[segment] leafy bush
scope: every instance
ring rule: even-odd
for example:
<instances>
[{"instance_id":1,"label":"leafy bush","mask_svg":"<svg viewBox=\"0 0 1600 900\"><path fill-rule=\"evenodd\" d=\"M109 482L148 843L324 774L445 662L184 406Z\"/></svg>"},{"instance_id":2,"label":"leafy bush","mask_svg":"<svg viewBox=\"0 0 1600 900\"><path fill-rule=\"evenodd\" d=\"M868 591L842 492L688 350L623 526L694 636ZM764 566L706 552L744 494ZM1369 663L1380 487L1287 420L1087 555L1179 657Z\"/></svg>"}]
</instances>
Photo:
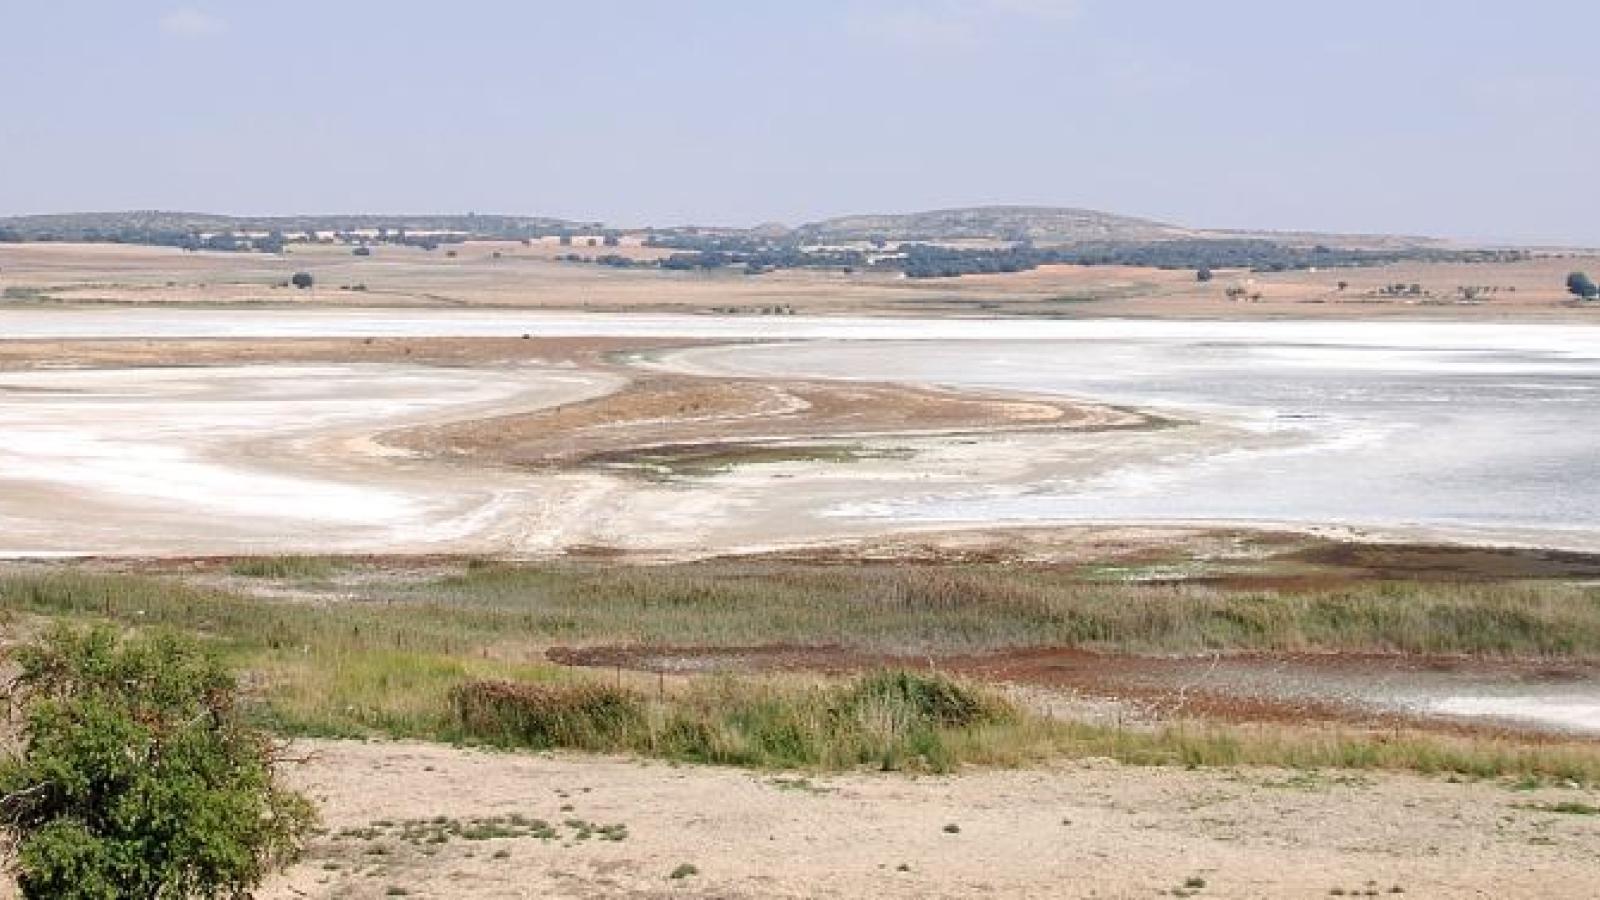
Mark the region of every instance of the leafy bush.
<instances>
[{"instance_id":1,"label":"leafy bush","mask_svg":"<svg viewBox=\"0 0 1600 900\"><path fill-rule=\"evenodd\" d=\"M217 660L192 640L165 634L121 640L107 628L80 631L61 625L42 641L15 653L20 672L11 697L22 716L23 752L0 763L0 814L16 845L18 882L25 898L243 898L275 866L294 857L315 817L307 800L281 787L274 776L272 747L264 737L242 723L235 709L235 682Z\"/></svg>"}]
</instances>

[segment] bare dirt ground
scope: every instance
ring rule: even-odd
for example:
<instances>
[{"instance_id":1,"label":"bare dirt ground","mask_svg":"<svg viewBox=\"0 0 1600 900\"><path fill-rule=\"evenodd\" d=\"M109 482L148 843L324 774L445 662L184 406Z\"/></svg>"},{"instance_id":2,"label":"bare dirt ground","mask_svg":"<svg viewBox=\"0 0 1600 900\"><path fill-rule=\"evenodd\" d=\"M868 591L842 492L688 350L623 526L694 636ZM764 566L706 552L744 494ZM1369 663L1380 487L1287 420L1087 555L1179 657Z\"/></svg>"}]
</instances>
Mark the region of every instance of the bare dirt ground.
<instances>
[{"instance_id":1,"label":"bare dirt ground","mask_svg":"<svg viewBox=\"0 0 1600 900\"><path fill-rule=\"evenodd\" d=\"M288 255L189 253L170 248L64 244L0 245L0 286L6 303L154 303L367 306L502 306L543 309L754 314L777 307L807 315L994 316L1088 317L1125 316L1208 318L1316 317L1498 318L1594 320L1596 310L1577 308L1563 286L1568 271L1600 269L1595 257L1549 256L1516 263L1404 263L1384 267L1272 273L1221 270L1210 283L1197 283L1193 271L1124 267L1051 266L1023 273L942 279L906 279L887 274L788 270L753 278L739 273L688 273L620 269L554 260L562 252L654 255L648 248L563 248L547 243L470 242L455 248L456 256L413 248L381 247L371 257L353 257L347 247L297 247ZM294 271L310 271L317 281L310 291L285 286ZM1384 287L1417 284L1420 293L1393 297ZM1470 301L1462 289L1479 289Z\"/></svg>"},{"instance_id":2,"label":"bare dirt ground","mask_svg":"<svg viewBox=\"0 0 1600 900\"><path fill-rule=\"evenodd\" d=\"M719 449L761 442L986 433L1046 429L1098 430L1142 425L1147 417L1102 406L987 396L902 385L702 378L661 374L645 377L604 398L528 413L385 434L384 442L422 452L526 466L594 462L627 463L647 450L709 457Z\"/></svg>"},{"instance_id":3,"label":"bare dirt ground","mask_svg":"<svg viewBox=\"0 0 1600 900\"><path fill-rule=\"evenodd\" d=\"M1027 771L974 771L950 777L861 774L808 777L579 757L502 754L415 744L316 742L302 746L313 758L289 776L321 803L329 834L315 840L306 859L263 891L266 899L406 896L447 898L740 897L1279 897L1356 896L1586 898L1600 894L1600 819L1550 811L1560 803L1595 803L1595 793L1560 787L1517 792L1495 783L1462 784L1414 777L1264 770L1208 771L1133 768L1095 761ZM510 825L515 817L551 826L548 839ZM478 819L476 840L448 834L452 825L471 830ZM521 836L493 837L496 824Z\"/></svg>"}]
</instances>

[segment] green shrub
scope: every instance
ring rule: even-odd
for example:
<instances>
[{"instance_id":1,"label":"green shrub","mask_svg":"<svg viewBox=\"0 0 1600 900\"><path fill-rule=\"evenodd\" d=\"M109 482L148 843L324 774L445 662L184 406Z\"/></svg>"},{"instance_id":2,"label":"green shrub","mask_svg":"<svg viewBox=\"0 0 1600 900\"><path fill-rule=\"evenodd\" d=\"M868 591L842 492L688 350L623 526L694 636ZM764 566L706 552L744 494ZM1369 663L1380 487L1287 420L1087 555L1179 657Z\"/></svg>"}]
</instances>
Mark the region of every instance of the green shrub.
<instances>
[{"instance_id":1,"label":"green shrub","mask_svg":"<svg viewBox=\"0 0 1600 900\"><path fill-rule=\"evenodd\" d=\"M121 640L109 629L79 631L61 625L40 642L15 653L20 672L11 698L21 713L24 748L19 756L0 762L0 813L17 846L16 871L25 898L197 898L244 897L273 867L294 857L315 818L308 801L277 784L269 741L241 723L234 706L235 682L218 661L193 641L165 634Z\"/></svg>"}]
</instances>

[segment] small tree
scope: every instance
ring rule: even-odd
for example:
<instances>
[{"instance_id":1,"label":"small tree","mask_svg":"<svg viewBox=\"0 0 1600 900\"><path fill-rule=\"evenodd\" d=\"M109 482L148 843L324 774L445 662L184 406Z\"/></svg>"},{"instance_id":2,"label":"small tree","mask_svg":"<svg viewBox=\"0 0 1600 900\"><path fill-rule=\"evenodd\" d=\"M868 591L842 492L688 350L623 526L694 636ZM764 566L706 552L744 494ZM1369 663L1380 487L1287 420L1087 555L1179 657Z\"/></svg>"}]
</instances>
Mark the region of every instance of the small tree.
<instances>
[{"instance_id":1,"label":"small tree","mask_svg":"<svg viewBox=\"0 0 1600 900\"><path fill-rule=\"evenodd\" d=\"M1567 285L1568 291L1582 299L1589 300L1600 297L1600 287L1585 273L1578 270L1569 274L1567 278Z\"/></svg>"},{"instance_id":2,"label":"small tree","mask_svg":"<svg viewBox=\"0 0 1600 900\"><path fill-rule=\"evenodd\" d=\"M243 898L274 868L296 855L315 818L308 800L281 787L274 773L273 749L265 737L244 724L235 708L235 683L216 658L192 641L168 635L120 640L107 628L80 631L63 626L15 654L20 673L12 690L13 709L21 711L22 754L0 763L0 815L15 844L14 866L23 897L80 900L115 898Z\"/></svg>"},{"instance_id":3,"label":"small tree","mask_svg":"<svg viewBox=\"0 0 1600 900\"><path fill-rule=\"evenodd\" d=\"M291 279L293 286L299 289L308 289L312 287L314 283L313 277L310 273L304 272L296 272Z\"/></svg>"},{"instance_id":4,"label":"small tree","mask_svg":"<svg viewBox=\"0 0 1600 900\"><path fill-rule=\"evenodd\" d=\"M1210 282L1213 278L1213 272L1210 267L1202 266L1196 271L1196 281L1203 283Z\"/></svg>"}]
</instances>

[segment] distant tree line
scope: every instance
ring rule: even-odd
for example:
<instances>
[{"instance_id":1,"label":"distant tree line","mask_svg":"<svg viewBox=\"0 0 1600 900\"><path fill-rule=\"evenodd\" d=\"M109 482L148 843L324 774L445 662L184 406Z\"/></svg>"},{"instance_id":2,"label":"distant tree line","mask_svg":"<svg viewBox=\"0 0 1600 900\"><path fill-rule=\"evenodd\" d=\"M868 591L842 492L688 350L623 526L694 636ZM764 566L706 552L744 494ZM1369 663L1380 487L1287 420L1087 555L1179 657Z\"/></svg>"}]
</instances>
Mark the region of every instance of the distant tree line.
<instances>
[{"instance_id":1,"label":"distant tree line","mask_svg":"<svg viewBox=\"0 0 1600 900\"><path fill-rule=\"evenodd\" d=\"M1261 272L1382 265L1405 260L1468 262L1514 261L1529 258L1525 251L1451 251L1430 249L1364 250L1296 246L1258 239L1205 239L1091 243L1041 249L1025 242L1008 248L976 249L921 243L902 244L892 250L873 252L852 249L804 248L791 244L721 236L679 237L669 243L696 245L698 249L675 253L656 263L636 261L631 265L653 265L676 271L717 269L740 265L750 274L793 268L899 271L912 278L933 278L1029 271L1042 265L1065 264L1094 266L1113 265L1195 270L1200 281L1210 280L1215 269L1240 269ZM666 246L668 242L653 238L647 245Z\"/></svg>"},{"instance_id":2,"label":"distant tree line","mask_svg":"<svg viewBox=\"0 0 1600 900\"><path fill-rule=\"evenodd\" d=\"M547 237L560 237L568 244L576 233L598 235L590 245L619 246L620 232L600 226L549 220L499 216L399 217L392 219L362 216L256 219L154 213L150 214L95 214L28 217L0 220L0 243L45 242L108 243L175 247L187 250L280 253L291 243L366 245L393 244L432 250L444 245L476 239L530 241Z\"/></svg>"},{"instance_id":3,"label":"distant tree line","mask_svg":"<svg viewBox=\"0 0 1600 900\"><path fill-rule=\"evenodd\" d=\"M1143 242L1090 243L1057 248L1037 248L1026 245L1005 249L966 249L923 244L904 246L904 272L911 277L948 277L967 274L1027 271L1042 265L1065 264L1093 266L1121 265L1167 269L1195 269L1206 281L1215 269L1240 269L1263 272L1384 265L1405 260L1471 262L1512 261L1528 258L1526 251L1450 251L1427 249L1383 250L1338 249L1320 245L1309 248L1256 239L1186 239Z\"/></svg>"}]
</instances>

